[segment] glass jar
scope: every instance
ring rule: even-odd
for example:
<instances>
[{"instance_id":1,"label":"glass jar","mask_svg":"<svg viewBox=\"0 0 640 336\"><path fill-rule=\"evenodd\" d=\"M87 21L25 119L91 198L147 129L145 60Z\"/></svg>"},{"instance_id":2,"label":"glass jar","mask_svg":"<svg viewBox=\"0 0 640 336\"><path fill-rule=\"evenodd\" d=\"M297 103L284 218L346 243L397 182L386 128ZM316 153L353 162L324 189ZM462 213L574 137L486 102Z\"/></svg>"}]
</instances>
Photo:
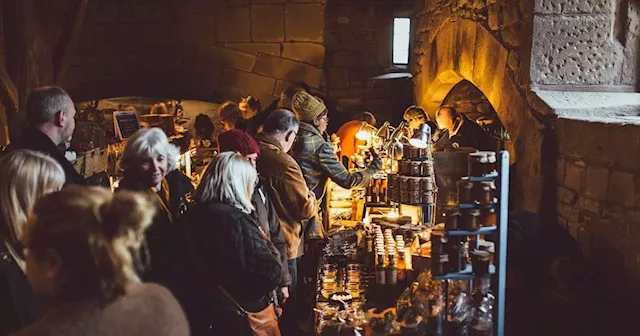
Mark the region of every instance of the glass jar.
<instances>
[{"instance_id":1,"label":"glass jar","mask_svg":"<svg viewBox=\"0 0 640 336\"><path fill-rule=\"evenodd\" d=\"M420 161L410 161L410 176L419 177L423 175L422 168L422 162Z\"/></svg>"},{"instance_id":2,"label":"glass jar","mask_svg":"<svg viewBox=\"0 0 640 336\"><path fill-rule=\"evenodd\" d=\"M458 230L459 226L458 222L461 214L459 209L458 206L454 205L450 205L445 208L445 229L449 231L454 230Z\"/></svg>"},{"instance_id":3,"label":"glass jar","mask_svg":"<svg viewBox=\"0 0 640 336\"><path fill-rule=\"evenodd\" d=\"M422 177L420 178L421 190L424 192L429 191L433 191L434 187L433 178L431 177Z\"/></svg>"},{"instance_id":4,"label":"glass jar","mask_svg":"<svg viewBox=\"0 0 640 336\"><path fill-rule=\"evenodd\" d=\"M480 209L462 209L460 212L460 217L458 222L458 226L460 230L474 231L478 230L478 220L477 220L480 215Z\"/></svg>"},{"instance_id":5,"label":"glass jar","mask_svg":"<svg viewBox=\"0 0 640 336\"><path fill-rule=\"evenodd\" d=\"M474 183L467 180L461 180L457 182L458 196L458 202L461 204L470 204L474 202L473 196L472 194L472 190L474 186Z\"/></svg>"}]
</instances>

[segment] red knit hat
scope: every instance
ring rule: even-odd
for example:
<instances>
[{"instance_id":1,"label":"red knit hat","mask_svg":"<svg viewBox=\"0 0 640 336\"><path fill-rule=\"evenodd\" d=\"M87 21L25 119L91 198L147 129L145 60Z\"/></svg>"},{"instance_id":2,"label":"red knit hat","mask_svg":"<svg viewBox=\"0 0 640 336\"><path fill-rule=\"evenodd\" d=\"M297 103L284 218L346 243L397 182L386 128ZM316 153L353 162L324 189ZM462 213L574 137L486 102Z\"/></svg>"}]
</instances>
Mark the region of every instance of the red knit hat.
<instances>
[{"instance_id":1,"label":"red knit hat","mask_svg":"<svg viewBox=\"0 0 640 336\"><path fill-rule=\"evenodd\" d=\"M219 134L217 138L218 148L219 152L227 152L229 151L238 152L244 156L252 154L260 154L260 149L255 140L250 135L243 131L238 129L231 129L233 130L226 131Z\"/></svg>"}]
</instances>

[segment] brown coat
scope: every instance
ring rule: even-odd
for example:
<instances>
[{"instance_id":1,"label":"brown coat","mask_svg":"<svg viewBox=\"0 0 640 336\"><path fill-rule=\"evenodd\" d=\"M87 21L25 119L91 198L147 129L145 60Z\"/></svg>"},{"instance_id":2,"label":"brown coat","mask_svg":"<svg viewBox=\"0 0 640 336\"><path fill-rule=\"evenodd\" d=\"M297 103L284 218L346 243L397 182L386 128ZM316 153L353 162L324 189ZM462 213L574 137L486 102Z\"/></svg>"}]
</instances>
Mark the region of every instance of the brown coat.
<instances>
[{"instance_id":1,"label":"brown coat","mask_svg":"<svg viewBox=\"0 0 640 336\"><path fill-rule=\"evenodd\" d=\"M276 209L287 244L288 259L293 259L301 256L303 251L303 230L301 221L312 217L315 212L316 198L309 192L301 170L298 164L290 155L285 152L277 140L267 134L261 133L255 136L261 151L257 164L258 171L271 187L272 191L272 201Z\"/></svg>"},{"instance_id":2,"label":"brown coat","mask_svg":"<svg viewBox=\"0 0 640 336\"><path fill-rule=\"evenodd\" d=\"M47 311L39 320L11 336L117 336L127 335L144 336L182 336L189 335L188 322L178 302L168 290L160 285L148 283L149 284L138 284L130 286L126 294L112 302L102 309L93 301L86 301L62 304L54 307Z\"/></svg>"}]
</instances>

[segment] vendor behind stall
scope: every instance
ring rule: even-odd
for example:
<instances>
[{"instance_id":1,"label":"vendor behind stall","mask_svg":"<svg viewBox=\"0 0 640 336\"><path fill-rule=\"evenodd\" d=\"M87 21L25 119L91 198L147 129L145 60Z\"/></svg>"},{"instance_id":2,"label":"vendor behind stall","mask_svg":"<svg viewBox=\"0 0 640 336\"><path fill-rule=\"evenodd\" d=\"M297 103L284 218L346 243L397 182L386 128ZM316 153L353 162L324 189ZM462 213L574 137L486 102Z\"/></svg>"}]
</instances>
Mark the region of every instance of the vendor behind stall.
<instances>
[{"instance_id":1,"label":"vendor behind stall","mask_svg":"<svg viewBox=\"0 0 640 336\"><path fill-rule=\"evenodd\" d=\"M496 144L489 134L486 133L482 127L470 119L465 115L457 112L453 106L441 106L436 113L436 119L438 126L442 129L446 130L448 134L443 135L434 145L436 151L440 151L453 149L461 147L467 147L479 150L487 150L492 151L496 149Z\"/></svg>"},{"instance_id":2,"label":"vendor behind stall","mask_svg":"<svg viewBox=\"0 0 640 336\"><path fill-rule=\"evenodd\" d=\"M414 130L419 129L422 124L426 123L430 127L432 135L436 132L437 128L436 124L431 120L424 109L416 105L412 105L405 110L403 117L408 124L409 129L411 134L408 135L410 138L413 134Z\"/></svg>"},{"instance_id":3,"label":"vendor behind stall","mask_svg":"<svg viewBox=\"0 0 640 336\"><path fill-rule=\"evenodd\" d=\"M375 157L366 169L352 173L344 167L333 149L333 145L328 138L326 131L328 124L328 112L326 106L310 94L303 91L295 94L292 100L292 108L299 117L301 121L297 140L293 147L293 156L300 165L308 187L313 191L318 200L323 198L328 180L330 179L341 187L347 189L368 184L371 175L379 170L382 164L379 158ZM318 233L322 236L322 229L318 227L319 221L310 224L306 229L311 237ZM324 227L328 228L327 208L323 207L325 215Z\"/></svg>"},{"instance_id":4,"label":"vendor behind stall","mask_svg":"<svg viewBox=\"0 0 640 336\"><path fill-rule=\"evenodd\" d=\"M261 105L260 101L256 98L251 96L247 96L241 100L238 106L242 113L242 121L240 121L238 128L244 131L253 137L262 130L262 127L265 121L269 114L269 111L262 111Z\"/></svg>"},{"instance_id":5,"label":"vendor behind stall","mask_svg":"<svg viewBox=\"0 0 640 336\"><path fill-rule=\"evenodd\" d=\"M346 167L349 167L350 158L356 153L359 145L366 145L366 140L358 139L356 137L364 122L374 127L376 123L376 118L369 112L363 112L355 117L355 119L344 124L339 128L336 134L340 139L340 152L338 153L341 160Z\"/></svg>"}]
</instances>

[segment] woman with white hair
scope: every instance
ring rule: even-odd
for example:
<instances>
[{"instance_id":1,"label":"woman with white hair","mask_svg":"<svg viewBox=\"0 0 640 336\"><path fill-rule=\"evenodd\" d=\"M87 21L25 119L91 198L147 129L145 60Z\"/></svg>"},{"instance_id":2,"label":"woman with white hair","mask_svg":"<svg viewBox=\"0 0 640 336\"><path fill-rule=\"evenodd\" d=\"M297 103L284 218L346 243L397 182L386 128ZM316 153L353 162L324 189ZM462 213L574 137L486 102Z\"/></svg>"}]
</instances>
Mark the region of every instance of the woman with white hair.
<instances>
[{"instance_id":1,"label":"woman with white hair","mask_svg":"<svg viewBox=\"0 0 640 336\"><path fill-rule=\"evenodd\" d=\"M26 277L25 272L25 263L23 254L25 225L28 217L39 198L46 194L59 190L65 184L65 173L62 167L51 157L42 153L29 150L22 149L8 153L0 159L0 216L0 313L0 335L5 335L18 330L32 322L37 318L40 312L39 305Z\"/></svg>"},{"instance_id":2,"label":"woman with white hair","mask_svg":"<svg viewBox=\"0 0 640 336\"><path fill-rule=\"evenodd\" d=\"M139 269L145 281L152 281L170 285L174 271L177 244L176 236L179 232L175 224L185 209L193 189L190 179L176 168L179 151L177 147L169 143L167 136L160 128L147 128L138 131L128 139L119 165L124 171L124 177L120 182L118 190L126 190L147 192L152 195L156 201L157 212L151 227L146 233L149 256L145 260L145 269Z\"/></svg>"},{"instance_id":3,"label":"woman with white hair","mask_svg":"<svg viewBox=\"0 0 640 336\"><path fill-rule=\"evenodd\" d=\"M262 330L268 335L279 335L274 308L268 296L280 284L282 276L280 263L277 251L265 233L251 215L254 208L251 201L257 178L256 170L240 153L226 152L216 156L207 168L202 180L196 192L196 204L188 211L185 222L188 240L192 254L192 267L188 275L188 294L183 303L194 335L252 335L251 328L246 317L241 316L243 312L255 313L260 312L270 316L269 323L265 323Z\"/></svg>"}]
</instances>

